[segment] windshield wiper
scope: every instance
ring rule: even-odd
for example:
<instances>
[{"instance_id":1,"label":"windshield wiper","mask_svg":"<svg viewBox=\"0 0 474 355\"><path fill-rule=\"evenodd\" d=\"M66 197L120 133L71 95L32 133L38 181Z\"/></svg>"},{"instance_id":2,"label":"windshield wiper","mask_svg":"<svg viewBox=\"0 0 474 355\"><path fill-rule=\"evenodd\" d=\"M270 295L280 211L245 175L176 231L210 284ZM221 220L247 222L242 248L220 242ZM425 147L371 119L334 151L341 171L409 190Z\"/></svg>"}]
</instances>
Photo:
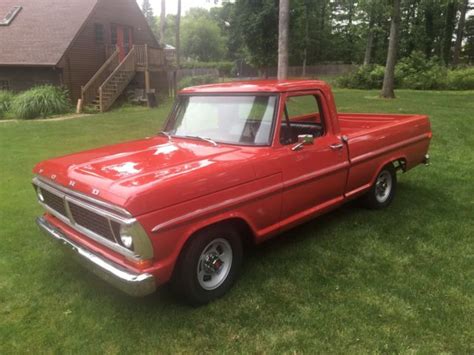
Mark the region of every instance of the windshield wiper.
<instances>
[{"instance_id":1,"label":"windshield wiper","mask_svg":"<svg viewBox=\"0 0 474 355\"><path fill-rule=\"evenodd\" d=\"M168 133L165 131L161 131L157 133L160 134L161 134L167 137L169 142L170 141L172 140L172 136Z\"/></svg>"},{"instance_id":2,"label":"windshield wiper","mask_svg":"<svg viewBox=\"0 0 474 355\"><path fill-rule=\"evenodd\" d=\"M188 135L184 136L187 138L191 138L198 139L208 142L214 145L214 146L218 146L218 144L213 140L212 139L200 136Z\"/></svg>"}]
</instances>

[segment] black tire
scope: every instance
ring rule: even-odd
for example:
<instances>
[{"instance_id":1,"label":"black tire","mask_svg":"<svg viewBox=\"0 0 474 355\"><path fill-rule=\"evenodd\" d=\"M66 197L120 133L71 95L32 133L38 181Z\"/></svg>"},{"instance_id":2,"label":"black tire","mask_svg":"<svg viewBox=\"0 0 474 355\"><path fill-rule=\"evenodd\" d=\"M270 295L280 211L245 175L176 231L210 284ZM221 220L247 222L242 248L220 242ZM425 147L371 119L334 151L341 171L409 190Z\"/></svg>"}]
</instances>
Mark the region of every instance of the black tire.
<instances>
[{"instance_id":1,"label":"black tire","mask_svg":"<svg viewBox=\"0 0 474 355\"><path fill-rule=\"evenodd\" d=\"M393 199L395 195L397 187L397 178L396 171L392 164L389 164L384 167L378 174L373 185L363 198L362 200L365 206L370 209L381 209L389 206ZM382 196L383 183L382 182L385 177L390 183L389 189L385 188L385 194Z\"/></svg>"},{"instance_id":2,"label":"black tire","mask_svg":"<svg viewBox=\"0 0 474 355\"><path fill-rule=\"evenodd\" d=\"M230 226L222 225L217 225L202 230L196 233L186 245L181 253L177 263L171 284L172 288L176 295L191 305L196 306L206 304L216 299L221 297L228 292L240 274L243 255L243 251L241 238L238 232ZM227 263L221 260L220 256L212 262L208 261L210 256L216 257L210 248L215 245L226 248L231 247L231 261ZM219 270L214 270L215 274L204 275L204 277L210 276L210 281L205 281L205 278L200 281L199 272L204 264L214 269L218 263L220 266ZM223 278L220 283L213 288L209 289L213 276L218 282L218 278ZM219 274L225 271L226 276Z\"/></svg>"}]
</instances>

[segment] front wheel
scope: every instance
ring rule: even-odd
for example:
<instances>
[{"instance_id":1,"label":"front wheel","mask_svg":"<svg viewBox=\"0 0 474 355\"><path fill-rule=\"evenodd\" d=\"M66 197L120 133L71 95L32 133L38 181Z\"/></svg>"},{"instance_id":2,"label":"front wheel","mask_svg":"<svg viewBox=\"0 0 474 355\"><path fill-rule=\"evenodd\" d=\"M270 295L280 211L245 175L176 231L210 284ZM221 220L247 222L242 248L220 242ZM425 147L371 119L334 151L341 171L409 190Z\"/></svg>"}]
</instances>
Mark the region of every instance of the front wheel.
<instances>
[{"instance_id":1,"label":"front wheel","mask_svg":"<svg viewBox=\"0 0 474 355\"><path fill-rule=\"evenodd\" d=\"M178 260L172 282L173 289L178 295L192 305L200 305L205 304L222 296L230 289L239 275L242 261L242 245L240 236L237 231L230 227L217 225L203 230L194 235L190 241L185 247Z\"/></svg>"},{"instance_id":2,"label":"front wheel","mask_svg":"<svg viewBox=\"0 0 474 355\"><path fill-rule=\"evenodd\" d=\"M387 207L392 201L395 195L397 184L397 178L395 168L391 165L387 165L380 171L376 178L375 182L367 193L364 198L364 202L367 207L373 209L381 209Z\"/></svg>"}]
</instances>

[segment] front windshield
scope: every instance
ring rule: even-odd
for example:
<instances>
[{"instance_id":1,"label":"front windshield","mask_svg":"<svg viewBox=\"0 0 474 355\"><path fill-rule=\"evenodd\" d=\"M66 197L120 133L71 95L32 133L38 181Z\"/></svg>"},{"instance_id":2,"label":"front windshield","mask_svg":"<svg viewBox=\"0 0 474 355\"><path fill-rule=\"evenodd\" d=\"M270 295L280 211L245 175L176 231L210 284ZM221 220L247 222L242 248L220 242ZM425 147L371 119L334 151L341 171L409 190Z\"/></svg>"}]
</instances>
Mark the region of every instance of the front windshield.
<instances>
[{"instance_id":1,"label":"front windshield","mask_svg":"<svg viewBox=\"0 0 474 355\"><path fill-rule=\"evenodd\" d=\"M173 136L188 137L197 137L210 139L216 142L245 145L270 145L272 126L274 116L276 100L276 95L239 95L215 96L208 95L204 96L179 96L176 109L166 128L167 133Z\"/></svg>"}]
</instances>

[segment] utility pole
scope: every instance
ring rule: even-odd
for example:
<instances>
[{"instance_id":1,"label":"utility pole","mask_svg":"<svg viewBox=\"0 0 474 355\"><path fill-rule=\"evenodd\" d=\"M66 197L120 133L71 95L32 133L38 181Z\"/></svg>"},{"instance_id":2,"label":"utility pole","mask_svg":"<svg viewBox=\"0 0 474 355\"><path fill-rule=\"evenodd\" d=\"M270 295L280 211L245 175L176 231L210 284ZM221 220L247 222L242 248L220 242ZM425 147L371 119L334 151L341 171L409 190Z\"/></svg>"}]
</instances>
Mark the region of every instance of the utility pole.
<instances>
[{"instance_id":1,"label":"utility pole","mask_svg":"<svg viewBox=\"0 0 474 355\"><path fill-rule=\"evenodd\" d=\"M160 41L162 45L165 45L165 39L166 19L166 9L165 0L161 0L161 4L160 23Z\"/></svg>"},{"instance_id":2,"label":"utility pole","mask_svg":"<svg viewBox=\"0 0 474 355\"><path fill-rule=\"evenodd\" d=\"M181 0L178 0L178 5L176 19L176 59L177 63L176 63L179 70L180 62L180 28L181 8Z\"/></svg>"},{"instance_id":3,"label":"utility pole","mask_svg":"<svg viewBox=\"0 0 474 355\"><path fill-rule=\"evenodd\" d=\"M180 66L180 29L181 7L181 0L178 0L178 5L176 19L176 35L175 39L176 63L176 68L173 72L173 80L174 92L174 96L176 96L178 90L177 87L177 71L179 70Z\"/></svg>"},{"instance_id":4,"label":"utility pole","mask_svg":"<svg viewBox=\"0 0 474 355\"><path fill-rule=\"evenodd\" d=\"M278 72L277 76L278 80L283 80L287 79L288 73L288 43L289 21L289 0L280 0L279 5L279 25L278 48Z\"/></svg>"}]
</instances>

